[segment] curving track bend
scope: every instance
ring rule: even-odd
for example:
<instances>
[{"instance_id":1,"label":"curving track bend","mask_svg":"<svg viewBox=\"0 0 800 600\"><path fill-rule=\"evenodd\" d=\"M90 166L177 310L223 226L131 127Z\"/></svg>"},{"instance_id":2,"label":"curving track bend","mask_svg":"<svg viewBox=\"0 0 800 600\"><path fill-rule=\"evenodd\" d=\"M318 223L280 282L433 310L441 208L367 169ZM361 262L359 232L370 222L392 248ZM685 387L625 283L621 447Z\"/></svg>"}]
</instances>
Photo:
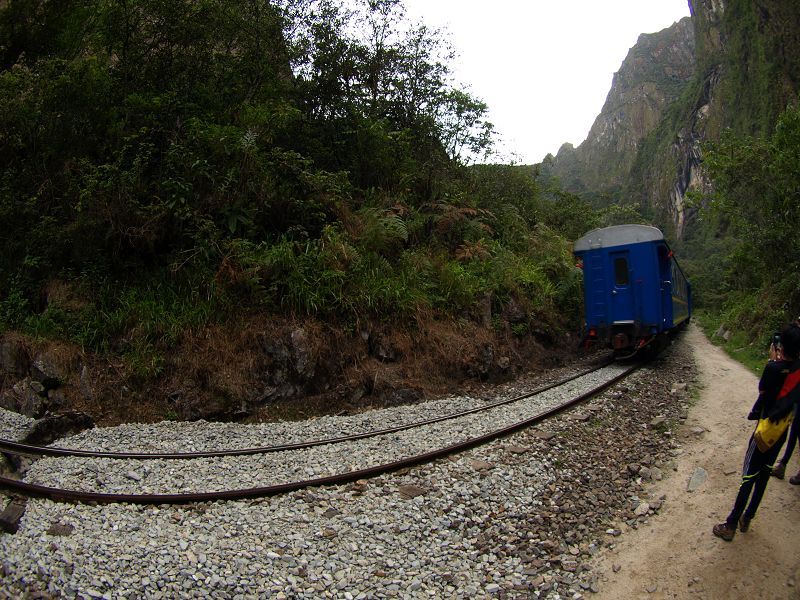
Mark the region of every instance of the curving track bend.
<instances>
[{"instance_id":1,"label":"curving track bend","mask_svg":"<svg viewBox=\"0 0 800 600\"><path fill-rule=\"evenodd\" d=\"M476 399L468 410L453 411L431 419L400 422L377 428L373 426L346 436L332 435L313 440L285 438L269 445L249 445L241 440L227 440L228 449L214 449L214 444L226 443L224 432L209 441L209 447L182 452L127 447L124 452L116 451L107 443L101 443L102 449L80 448L75 442L89 444L93 432L70 439L73 448L39 448L0 439L0 452L45 456L34 463L23 481L0 477L0 486L21 494L75 502L119 502L143 504L170 504L251 498L275 495L307 487L350 482L434 460L490 441L532 425L595 395L630 374L637 366L611 363L524 395L488 403ZM252 428L255 435L264 436L268 426ZM166 447L177 441L174 437L161 440ZM392 412L375 411L390 416Z\"/></svg>"}]
</instances>

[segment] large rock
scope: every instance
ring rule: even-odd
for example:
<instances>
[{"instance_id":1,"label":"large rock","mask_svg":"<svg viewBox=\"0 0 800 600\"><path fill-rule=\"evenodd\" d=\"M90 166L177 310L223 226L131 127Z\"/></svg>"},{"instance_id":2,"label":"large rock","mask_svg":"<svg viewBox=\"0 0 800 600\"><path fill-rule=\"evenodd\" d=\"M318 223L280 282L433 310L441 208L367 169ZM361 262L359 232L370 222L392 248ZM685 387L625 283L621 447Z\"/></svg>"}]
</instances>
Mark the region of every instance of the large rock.
<instances>
[{"instance_id":1,"label":"large rock","mask_svg":"<svg viewBox=\"0 0 800 600\"><path fill-rule=\"evenodd\" d=\"M494 349L490 344L486 344L478 348L472 359L464 365L464 369L469 376L481 379L486 379L490 373L494 363Z\"/></svg>"},{"instance_id":2,"label":"large rock","mask_svg":"<svg viewBox=\"0 0 800 600\"><path fill-rule=\"evenodd\" d=\"M379 332L370 335L369 340L369 351L370 355L384 362L393 362L397 361L401 354L399 350L393 345L387 336Z\"/></svg>"},{"instance_id":3,"label":"large rock","mask_svg":"<svg viewBox=\"0 0 800 600\"><path fill-rule=\"evenodd\" d=\"M303 390L299 387L290 383L283 383L275 386L269 385L264 387L261 393L256 399L256 403L265 403L282 401L291 399L300 395Z\"/></svg>"},{"instance_id":4,"label":"large rock","mask_svg":"<svg viewBox=\"0 0 800 600\"><path fill-rule=\"evenodd\" d=\"M383 395L382 404L386 406L398 406L412 404L419 402L423 398L423 394L417 390L409 388L400 388L389 391Z\"/></svg>"},{"instance_id":5,"label":"large rock","mask_svg":"<svg viewBox=\"0 0 800 600\"><path fill-rule=\"evenodd\" d=\"M264 336L261 341L261 347L264 353L264 360L260 368L262 372L260 378L265 385L255 399L256 403L272 402L291 399L305 393L312 387L317 369L317 360L306 330L302 328L297 328L290 333L287 339L275 339Z\"/></svg>"},{"instance_id":6,"label":"large rock","mask_svg":"<svg viewBox=\"0 0 800 600\"><path fill-rule=\"evenodd\" d=\"M56 388L60 386L68 380L71 368L70 361L63 356L53 351L46 350L36 355L33 360L30 370L33 378L40 383L48 390Z\"/></svg>"},{"instance_id":7,"label":"large rock","mask_svg":"<svg viewBox=\"0 0 800 600\"><path fill-rule=\"evenodd\" d=\"M23 441L28 444L43 445L49 444L56 440L94 427L94 423L91 417L84 413L77 411L68 411L63 413L49 415L36 421Z\"/></svg>"},{"instance_id":8,"label":"large rock","mask_svg":"<svg viewBox=\"0 0 800 600\"><path fill-rule=\"evenodd\" d=\"M10 390L6 390L0 397L0 406L32 418L38 418L44 415L48 406L45 387L39 382L27 377L14 385Z\"/></svg>"},{"instance_id":9,"label":"large rock","mask_svg":"<svg viewBox=\"0 0 800 600\"><path fill-rule=\"evenodd\" d=\"M301 328L291 331L290 338L291 350L293 361L293 369L294 373L300 381L308 382L312 380L315 374L316 368L316 361L306 331Z\"/></svg>"},{"instance_id":10,"label":"large rock","mask_svg":"<svg viewBox=\"0 0 800 600\"><path fill-rule=\"evenodd\" d=\"M27 347L22 341L12 337L4 337L0 342L0 370L10 375L21 377L25 376L28 372L30 361Z\"/></svg>"}]
</instances>

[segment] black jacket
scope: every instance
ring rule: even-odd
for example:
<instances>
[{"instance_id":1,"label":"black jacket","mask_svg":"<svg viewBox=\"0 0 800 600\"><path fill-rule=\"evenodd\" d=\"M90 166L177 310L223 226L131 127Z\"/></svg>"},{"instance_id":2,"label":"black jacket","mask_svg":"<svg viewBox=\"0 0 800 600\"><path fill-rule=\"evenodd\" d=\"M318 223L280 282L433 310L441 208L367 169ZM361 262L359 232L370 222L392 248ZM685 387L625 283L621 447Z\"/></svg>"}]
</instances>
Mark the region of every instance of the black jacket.
<instances>
[{"instance_id":1,"label":"black jacket","mask_svg":"<svg viewBox=\"0 0 800 600\"><path fill-rule=\"evenodd\" d=\"M800 397L800 360L793 361L782 360L778 361L769 361L765 367L759 382L759 395L748 416L749 420L756 420L767 417L776 422L784 417L794 409L796 403ZM790 387L783 391L788 376Z\"/></svg>"}]
</instances>

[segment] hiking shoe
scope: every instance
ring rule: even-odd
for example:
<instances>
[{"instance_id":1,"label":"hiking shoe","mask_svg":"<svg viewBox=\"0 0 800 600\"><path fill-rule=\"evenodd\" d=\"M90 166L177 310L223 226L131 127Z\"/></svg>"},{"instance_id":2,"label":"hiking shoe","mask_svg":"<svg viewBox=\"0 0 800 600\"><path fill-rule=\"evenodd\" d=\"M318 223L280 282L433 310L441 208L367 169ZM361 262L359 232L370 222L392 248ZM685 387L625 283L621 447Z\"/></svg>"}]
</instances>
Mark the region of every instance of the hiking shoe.
<instances>
[{"instance_id":1,"label":"hiking shoe","mask_svg":"<svg viewBox=\"0 0 800 600\"><path fill-rule=\"evenodd\" d=\"M731 541L734 537L736 530L725 522L714 525L712 531L714 535L721 538L726 541Z\"/></svg>"},{"instance_id":2,"label":"hiking shoe","mask_svg":"<svg viewBox=\"0 0 800 600\"><path fill-rule=\"evenodd\" d=\"M739 520L739 530L743 533L748 531L751 519L750 517L746 517L745 515L742 515Z\"/></svg>"},{"instance_id":3,"label":"hiking shoe","mask_svg":"<svg viewBox=\"0 0 800 600\"><path fill-rule=\"evenodd\" d=\"M800 473L797 474L789 478L789 483L793 485L800 485Z\"/></svg>"},{"instance_id":4,"label":"hiking shoe","mask_svg":"<svg viewBox=\"0 0 800 600\"><path fill-rule=\"evenodd\" d=\"M783 480L785 476L785 466L781 461L772 468L771 475L781 480Z\"/></svg>"}]
</instances>

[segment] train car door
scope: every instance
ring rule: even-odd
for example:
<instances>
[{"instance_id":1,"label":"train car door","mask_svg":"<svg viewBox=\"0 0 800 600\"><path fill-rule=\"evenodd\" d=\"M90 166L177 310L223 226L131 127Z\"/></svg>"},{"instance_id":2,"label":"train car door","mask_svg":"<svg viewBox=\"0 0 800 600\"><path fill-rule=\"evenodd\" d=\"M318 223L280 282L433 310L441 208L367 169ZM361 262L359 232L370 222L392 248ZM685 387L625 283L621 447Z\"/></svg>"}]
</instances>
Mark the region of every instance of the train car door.
<instances>
[{"instance_id":1,"label":"train car door","mask_svg":"<svg viewBox=\"0 0 800 600\"><path fill-rule=\"evenodd\" d=\"M625 250L610 252L611 265L614 284L611 291L611 321L616 323L623 322L634 322L634 302L631 284L631 276L629 251Z\"/></svg>"},{"instance_id":2,"label":"train car door","mask_svg":"<svg viewBox=\"0 0 800 600\"><path fill-rule=\"evenodd\" d=\"M662 317L661 330L671 328L673 324L673 307L672 303L673 289L675 285L675 275L671 260L671 254L665 246L659 246L658 251L660 287L661 291L661 309Z\"/></svg>"}]
</instances>

